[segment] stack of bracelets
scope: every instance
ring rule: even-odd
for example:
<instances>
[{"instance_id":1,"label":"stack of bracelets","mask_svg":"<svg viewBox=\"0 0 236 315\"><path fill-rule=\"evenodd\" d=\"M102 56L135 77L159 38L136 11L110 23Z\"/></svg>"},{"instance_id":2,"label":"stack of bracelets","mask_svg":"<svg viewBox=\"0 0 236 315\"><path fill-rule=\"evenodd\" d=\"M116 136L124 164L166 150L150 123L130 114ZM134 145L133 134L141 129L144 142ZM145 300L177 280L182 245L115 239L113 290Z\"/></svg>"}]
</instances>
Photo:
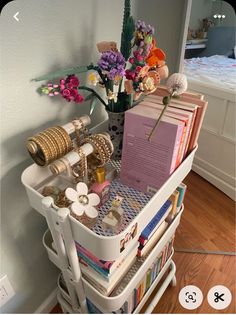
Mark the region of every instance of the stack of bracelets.
<instances>
[{"instance_id":1,"label":"stack of bracelets","mask_svg":"<svg viewBox=\"0 0 236 315\"><path fill-rule=\"evenodd\" d=\"M102 134L94 134L96 135L91 135L85 138L83 142L83 144L87 143L91 144L94 150L93 154L98 163L97 167L99 166L103 166L108 162L109 162L114 149L111 140L106 135ZM78 154L80 158L79 162L72 166L72 172L74 176L75 177L79 179L80 178L85 178L87 179L88 174L87 157L83 151L83 147L79 147L73 150L78 153ZM78 172L76 171L77 167L80 168Z\"/></svg>"},{"instance_id":2,"label":"stack of bracelets","mask_svg":"<svg viewBox=\"0 0 236 315\"><path fill-rule=\"evenodd\" d=\"M63 156L72 150L73 146L72 141L65 129L59 126L49 128L35 136L28 138L27 143L27 148L30 155L37 165L44 167L48 165L52 162Z\"/></svg>"},{"instance_id":3,"label":"stack of bracelets","mask_svg":"<svg viewBox=\"0 0 236 315\"><path fill-rule=\"evenodd\" d=\"M89 143L93 146L94 150L94 153L99 160L100 161L100 165L98 166L103 166L108 162L109 162L114 149L111 141L106 135L102 134L97 134L89 136L85 139L85 143Z\"/></svg>"}]
</instances>

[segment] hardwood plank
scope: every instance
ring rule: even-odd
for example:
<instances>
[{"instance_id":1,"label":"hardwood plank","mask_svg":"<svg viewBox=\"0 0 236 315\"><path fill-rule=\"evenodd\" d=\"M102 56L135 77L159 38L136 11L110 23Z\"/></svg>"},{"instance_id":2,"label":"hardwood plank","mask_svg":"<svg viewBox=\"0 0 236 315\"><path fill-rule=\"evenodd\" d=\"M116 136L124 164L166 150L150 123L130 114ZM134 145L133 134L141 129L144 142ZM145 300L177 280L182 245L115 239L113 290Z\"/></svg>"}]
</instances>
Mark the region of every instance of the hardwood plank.
<instances>
[{"instance_id":1,"label":"hardwood plank","mask_svg":"<svg viewBox=\"0 0 236 315\"><path fill-rule=\"evenodd\" d=\"M206 250L235 251L235 203L230 198L197 174L191 171L184 181L188 186L184 202L185 206L185 210L182 216L179 228L177 229L175 243L175 248L200 249Z\"/></svg>"},{"instance_id":2,"label":"hardwood plank","mask_svg":"<svg viewBox=\"0 0 236 315\"><path fill-rule=\"evenodd\" d=\"M170 313L168 314L183 313L185 314L190 313L219 313L219 311L213 309L207 302L207 294L211 287L219 284L224 285L229 288L233 296L233 299L230 305L225 310L221 310L220 313L236 313L235 296L236 258L232 256L213 255L174 253L174 259L177 269L176 275L177 281L177 286L173 287L169 286L152 313ZM196 285L202 290L204 299L202 304L199 308L192 311L184 309L179 303L178 298L179 291L186 285ZM146 304L148 306L150 299ZM151 297L151 299L154 295L154 292ZM144 311L145 307L141 310Z\"/></svg>"}]
</instances>

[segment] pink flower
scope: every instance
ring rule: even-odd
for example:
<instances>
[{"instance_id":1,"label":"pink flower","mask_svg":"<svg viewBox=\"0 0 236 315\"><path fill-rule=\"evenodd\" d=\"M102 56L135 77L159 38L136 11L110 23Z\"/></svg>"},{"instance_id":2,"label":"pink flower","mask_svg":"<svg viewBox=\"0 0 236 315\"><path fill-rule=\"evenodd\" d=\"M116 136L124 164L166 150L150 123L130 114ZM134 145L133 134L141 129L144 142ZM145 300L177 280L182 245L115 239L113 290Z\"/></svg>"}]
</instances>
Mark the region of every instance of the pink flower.
<instances>
[{"instance_id":1,"label":"pink flower","mask_svg":"<svg viewBox=\"0 0 236 315\"><path fill-rule=\"evenodd\" d=\"M63 97L65 97L65 98L70 96L70 94L71 94L69 89L64 89L62 92Z\"/></svg>"},{"instance_id":2,"label":"pink flower","mask_svg":"<svg viewBox=\"0 0 236 315\"><path fill-rule=\"evenodd\" d=\"M79 80L76 76L72 76L70 79L70 84L74 87L78 87L79 85Z\"/></svg>"},{"instance_id":3,"label":"pink flower","mask_svg":"<svg viewBox=\"0 0 236 315\"><path fill-rule=\"evenodd\" d=\"M77 89L74 89L70 90L70 93L72 97L76 97L78 94L78 93Z\"/></svg>"},{"instance_id":4,"label":"pink flower","mask_svg":"<svg viewBox=\"0 0 236 315\"><path fill-rule=\"evenodd\" d=\"M139 55L136 56L138 57L136 57L138 61L143 61L144 57L143 59L143 55L142 57L139 53Z\"/></svg>"},{"instance_id":5,"label":"pink flower","mask_svg":"<svg viewBox=\"0 0 236 315\"><path fill-rule=\"evenodd\" d=\"M141 72L139 71L143 68L141 66L137 66L135 70L137 71L135 72Z\"/></svg>"},{"instance_id":6,"label":"pink flower","mask_svg":"<svg viewBox=\"0 0 236 315\"><path fill-rule=\"evenodd\" d=\"M70 88L70 90L74 88L73 84L71 83L67 83L67 85L66 85L69 90Z\"/></svg>"},{"instance_id":7,"label":"pink flower","mask_svg":"<svg viewBox=\"0 0 236 315\"><path fill-rule=\"evenodd\" d=\"M137 50L133 52L134 57L137 58L138 54L139 56L139 51Z\"/></svg>"},{"instance_id":8,"label":"pink flower","mask_svg":"<svg viewBox=\"0 0 236 315\"><path fill-rule=\"evenodd\" d=\"M77 103L80 103L84 101L84 99L82 95L78 94L75 99L76 104Z\"/></svg>"},{"instance_id":9,"label":"pink flower","mask_svg":"<svg viewBox=\"0 0 236 315\"><path fill-rule=\"evenodd\" d=\"M134 62L134 57L130 57L129 60L129 61L132 65Z\"/></svg>"},{"instance_id":10,"label":"pink flower","mask_svg":"<svg viewBox=\"0 0 236 315\"><path fill-rule=\"evenodd\" d=\"M135 77L136 74L134 74L136 73L130 70L126 70L126 77L128 80L132 80L133 81Z\"/></svg>"}]
</instances>

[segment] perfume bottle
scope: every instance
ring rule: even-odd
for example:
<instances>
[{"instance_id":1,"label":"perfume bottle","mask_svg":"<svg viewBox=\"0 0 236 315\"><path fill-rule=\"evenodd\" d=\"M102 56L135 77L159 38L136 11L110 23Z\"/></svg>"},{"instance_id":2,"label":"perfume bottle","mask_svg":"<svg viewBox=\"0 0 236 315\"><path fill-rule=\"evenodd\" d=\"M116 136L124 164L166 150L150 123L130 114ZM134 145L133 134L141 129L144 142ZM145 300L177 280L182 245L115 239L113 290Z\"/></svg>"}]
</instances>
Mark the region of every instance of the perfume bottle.
<instances>
[{"instance_id":1,"label":"perfume bottle","mask_svg":"<svg viewBox=\"0 0 236 315\"><path fill-rule=\"evenodd\" d=\"M91 187L91 192L93 192L99 195L100 199L100 202L99 207L106 203L108 201L110 193L110 181L106 180L105 177L105 171L104 167L98 167L96 170L96 181Z\"/></svg>"}]
</instances>

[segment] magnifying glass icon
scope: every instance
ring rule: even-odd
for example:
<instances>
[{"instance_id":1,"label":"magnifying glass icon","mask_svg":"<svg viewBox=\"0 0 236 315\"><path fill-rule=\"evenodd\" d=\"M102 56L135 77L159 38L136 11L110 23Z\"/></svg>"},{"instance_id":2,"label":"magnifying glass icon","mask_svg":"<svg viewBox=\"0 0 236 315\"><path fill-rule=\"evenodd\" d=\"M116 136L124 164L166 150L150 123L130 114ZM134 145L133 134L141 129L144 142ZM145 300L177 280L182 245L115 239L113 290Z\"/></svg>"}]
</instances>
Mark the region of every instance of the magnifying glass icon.
<instances>
[{"instance_id":1,"label":"magnifying glass icon","mask_svg":"<svg viewBox=\"0 0 236 315\"><path fill-rule=\"evenodd\" d=\"M193 301L194 300L193 295L189 294L191 295L188 295L188 299Z\"/></svg>"}]
</instances>

